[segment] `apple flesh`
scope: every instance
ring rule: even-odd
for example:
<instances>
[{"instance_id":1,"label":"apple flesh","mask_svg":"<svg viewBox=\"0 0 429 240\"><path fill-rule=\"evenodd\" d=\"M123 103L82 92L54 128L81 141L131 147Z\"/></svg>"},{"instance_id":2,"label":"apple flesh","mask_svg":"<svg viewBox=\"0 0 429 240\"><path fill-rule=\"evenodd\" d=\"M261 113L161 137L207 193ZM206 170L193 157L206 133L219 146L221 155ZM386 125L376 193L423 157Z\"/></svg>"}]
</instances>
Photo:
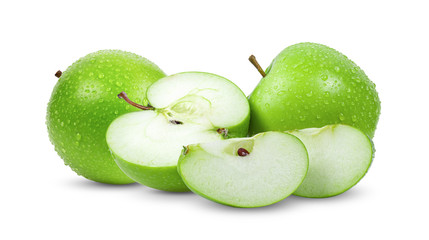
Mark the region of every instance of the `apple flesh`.
<instances>
[{"instance_id":1,"label":"apple flesh","mask_svg":"<svg viewBox=\"0 0 429 240\"><path fill-rule=\"evenodd\" d=\"M149 87L147 94L150 107L143 111L123 115L113 121L109 127L106 136L107 142L118 165L129 177L142 184L156 189L168 191L189 191L177 173L177 162L183 146L194 143L218 140L226 138L247 136L250 112L248 102L242 91L230 81L214 74L195 72L188 72L173 75L161 79Z\"/></svg>"},{"instance_id":2,"label":"apple flesh","mask_svg":"<svg viewBox=\"0 0 429 240\"><path fill-rule=\"evenodd\" d=\"M266 131L283 131L296 129L317 128L332 124L346 124L356 127L372 138L374 134L380 113L380 101L375 86L357 65L341 53L324 45L313 43L300 43L284 49L272 62L265 72L261 70L263 78L251 94L249 100L251 111L250 135Z\"/></svg>"},{"instance_id":3,"label":"apple flesh","mask_svg":"<svg viewBox=\"0 0 429 240\"><path fill-rule=\"evenodd\" d=\"M60 157L64 160L65 164L71 167L77 174L94 181L113 184L126 184L134 182L121 171L114 161L107 146L105 136L107 128L113 119L124 113L138 111L124 102L117 101L117 93L124 90L135 96L137 100L145 104L146 90L155 81L165 76L161 69L147 59L132 53L116 50L102 50L88 55L75 62L63 73L59 71L56 75L59 79L52 93L47 109L46 122L50 139Z\"/></svg>"},{"instance_id":4,"label":"apple flesh","mask_svg":"<svg viewBox=\"0 0 429 240\"><path fill-rule=\"evenodd\" d=\"M309 156L309 168L308 173L302 184L294 193L294 195L313 198L320 198L334 196L343 193L352 187L360 181L366 173L372 162L374 151L373 145L370 139L361 131L353 127L345 125L331 125L320 128L314 128L290 131L288 132L299 138L306 146Z\"/></svg>"},{"instance_id":5,"label":"apple flesh","mask_svg":"<svg viewBox=\"0 0 429 240\"><path fill-rule=\"evenodd\" d=\"M259 207L269 205L282 200L294 192L302 182L307 172L308 166L308 157L306 149L301 141L292 135L280 132L264 132L249 138L240 138L201 143L187 146L181 154L178 166L178 171L185 183L193 192L210 200L223 204L236 207Z\"/></svg>"}]
</instances>

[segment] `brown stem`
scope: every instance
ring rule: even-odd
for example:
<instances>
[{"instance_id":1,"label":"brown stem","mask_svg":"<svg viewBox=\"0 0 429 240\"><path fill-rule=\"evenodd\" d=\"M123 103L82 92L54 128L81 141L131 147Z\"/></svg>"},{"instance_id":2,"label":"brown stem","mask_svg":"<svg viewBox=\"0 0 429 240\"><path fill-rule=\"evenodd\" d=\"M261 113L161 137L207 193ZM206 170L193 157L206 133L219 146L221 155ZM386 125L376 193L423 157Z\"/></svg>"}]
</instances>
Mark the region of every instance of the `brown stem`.
<instances>
[{"instance_id":1,"label":"brown stem","mask_svg":"<svg viewBox=\"0 0 429 240\"><path fill-rule=\"evenodd\" d=\"M123 99L128 103L133 106L140 109L145 110L153 110L154 108L150 106L144 106L131 101L127 96L128 95L124 92L120 92L122 93L118 94L118 98Z\"/></svg>"},{"instance_id":2,"label":"brown stem","mask_svg":"<svg viewBox=\"0 0 429 240\"><path fill-rule=\"evenodd\" d=\"M55 74L56 77L59 78L61 77L62 73L62 71L58 70Z\"/></svg>"},{"instance_id":3,"label":"brown stem","mask_svg":"<svg viewBox=\"0 0 429 240\"><path fill-rule=\"evenodd\" d=\"M254 55L252 55L249 57L249 61L252 63L262 76L263 77L267 76L266 75L262 68L257 61Z\"/></svg>"},{"instance_id":4,"label":"brown stem","mask_svg":"<svg viewBox=\"0 0 429 240\"><path fill-rule=\"evenodd\" d=\"M246 156L250 154L247 150L243 148L239 148L237 152L238 155L242 157Z\"/></svg>"}]
</instances>

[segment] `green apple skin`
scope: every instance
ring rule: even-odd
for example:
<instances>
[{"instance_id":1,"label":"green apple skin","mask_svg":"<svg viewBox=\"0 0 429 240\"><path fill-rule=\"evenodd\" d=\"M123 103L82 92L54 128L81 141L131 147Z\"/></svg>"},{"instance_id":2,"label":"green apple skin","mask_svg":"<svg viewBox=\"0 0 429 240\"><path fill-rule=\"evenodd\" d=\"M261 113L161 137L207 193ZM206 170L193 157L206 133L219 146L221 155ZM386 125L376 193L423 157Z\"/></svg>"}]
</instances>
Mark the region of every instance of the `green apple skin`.
<instances>
[{"instance_id":1,"label":"green apple skin","mask_svg":"<svg viewBox=\"0 0 429 240\"><path fill-rule=\"evenodd\" d=\"M117 165L130 177L135 181L143 185L160 190L174 192L186 192L190 191L187 187L183 182L177 171L177 166L159 167L150 167L144 166L127 161L112 152L112 154L115 159Z\"/></svg>"},{"instance_id":2,"label":"green apple skin","mask_svg":"<svg viewBox=\"0 0 429 240\"><path fill-rule=\"evenodd\" d=\"M48 104L46 120L50 140L55 147L56 151L68 166L79 175L97 182L113 184L128 184L134 182L121 171L112 158L105 140L105 133L112 120L122 114L138 110L123 101L118 101L117 94L124 90L139 102L145 103L146 89L155 81L165 76L164 72L157 66L148 60L135 54L118 50L103 50L89 54L74 63L62 74L55 86Z\"/></svg>"},{"instance_id":3,"label":"green apple skin","mask_svg":"<svg viewBox=\"0 0 429 240\"><path fill-rule=\"evenodd\" d=\"M332 124L345 124L353 126L361 130L371 138L373 138L380 113L380 101L375 86L358 66L344 55L337 51L324 45L313 43L299 43L283 50L273 61L266 71L266 75L260 82L249 97L251 109L250 135L266 131L282 131L309 128L318 128Z\"/></svg>"}]
</instances>

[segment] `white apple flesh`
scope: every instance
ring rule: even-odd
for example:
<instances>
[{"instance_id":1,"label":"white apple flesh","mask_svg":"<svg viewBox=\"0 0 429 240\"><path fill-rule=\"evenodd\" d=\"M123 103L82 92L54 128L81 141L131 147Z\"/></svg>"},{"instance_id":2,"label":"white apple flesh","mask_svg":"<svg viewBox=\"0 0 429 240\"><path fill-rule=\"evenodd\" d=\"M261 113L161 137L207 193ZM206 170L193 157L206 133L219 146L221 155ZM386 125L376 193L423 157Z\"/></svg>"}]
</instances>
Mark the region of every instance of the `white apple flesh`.
<instances>
[{"instance_id":1,"label":"white apple flesh","mask_svg":"<svg viewBox=\"0 0 429 240\"><path fill-rule=\"evenodd\" d=\"M144 185L161 190L172 191L188 191L177 173L176 165L183 146L190 144L218 140L230 137L239 137L246 136L249 122L249 107L246 97L238 87L228 80L214 74L194 72L187 72L173 75L160 79L149 87L147 94L148 100L153 109L122 115L111 123L108 129L106 137L110 149L119 167L132 179Z\"/></svg>"},{"instance_id":2,"label":"white apple flesh","mask_svg":"<svg viewBox=\"0 0 429 240\"><path fill-rule=\"evenodd\" d=\"M183 150L178 166L179 173L187 186L194 192L206 198L219 203L236 207L259 207L269 205L284 199L294 192L302 182L306 174L308 166L308 157L306 149L301 141L292 135L280 132L264 132L250 138L232 139L202 143L189 146Z\"/></svg>"},{"instance_id":3,"label":"white apple flesh","mask_svg":"<svg viewBox=\"0 0 429 240\"><path fill-rule=\"evenodd\" d=\"M371 164L373 158L374 150L371 140L361 131L353 127L345 125L330 125L320 128L312 128L300 130L288 131L299 138L305 145L309 154L309 168L308 173L302 184L294 193L294 195L313 198L320 198L334 196L343 193L358 183L366 173Z\"/></svg>"}]
</instances>

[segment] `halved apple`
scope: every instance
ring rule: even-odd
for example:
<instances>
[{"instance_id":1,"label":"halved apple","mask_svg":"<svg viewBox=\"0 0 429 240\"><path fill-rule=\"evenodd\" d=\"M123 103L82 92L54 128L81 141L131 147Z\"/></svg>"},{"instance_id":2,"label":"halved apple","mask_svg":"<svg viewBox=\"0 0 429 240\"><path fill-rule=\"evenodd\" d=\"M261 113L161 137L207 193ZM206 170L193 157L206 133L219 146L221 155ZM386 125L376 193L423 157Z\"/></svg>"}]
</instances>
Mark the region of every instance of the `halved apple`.
<instances>
[{"instance_id":1,"label":"halved apple","mask_svg":"<svg viewBox=\"0 0 429 240\"><path fill-rule=\"evenodd\" d=\"M134 180L144 185L161 190L172 191L189 191L177 173L177 162L184 145L218 140L226 138L247 136L249 121L249 105L246 97L240 89L230 81L214 74L197 72L187 72L173 75L160 79L149 87L147 94L149 106L142 106L129 100L125 93L121 93L119 97L123 98L132 105L142 109L143 111L124 114L113 121L107 130L106 139L109 147L118 165L124 173Z\"/></svg>"},{"instance_id":2,"label":"halved apple","mask_svg":"<svg viewBox=\"0 0 429 240\"><path fill-rule=\"evenodd\" d=\"M302 184L294 193L294 195L315 198L320 198L334 196L343 193L352 187L360 181L366 173L371 164L373 158L374 152L373 144L369 137L359 130L350 126L338 124L339 125L330 125L320 128L312 128L300 130L288 131L299 138L305 145L309 154L309 168L308 173Z\"/></svg>"},{"instance_id":3,"label":"halved apple","mask_svg":"<svg viewBox=\"0 0 429 240\"><path fill-rule=\"evenodd\" d=\"M210 200L223 204L238 207L259 207L269 205L284 199L294 192L304 179L308 168L308 157L306 149L301 141L293 135L280 132L264 132L249 138L239 138L202 143L188 146L182 151L178 166L179 173L187 186L194 192Z\"/></svg>"}]
</instances>

